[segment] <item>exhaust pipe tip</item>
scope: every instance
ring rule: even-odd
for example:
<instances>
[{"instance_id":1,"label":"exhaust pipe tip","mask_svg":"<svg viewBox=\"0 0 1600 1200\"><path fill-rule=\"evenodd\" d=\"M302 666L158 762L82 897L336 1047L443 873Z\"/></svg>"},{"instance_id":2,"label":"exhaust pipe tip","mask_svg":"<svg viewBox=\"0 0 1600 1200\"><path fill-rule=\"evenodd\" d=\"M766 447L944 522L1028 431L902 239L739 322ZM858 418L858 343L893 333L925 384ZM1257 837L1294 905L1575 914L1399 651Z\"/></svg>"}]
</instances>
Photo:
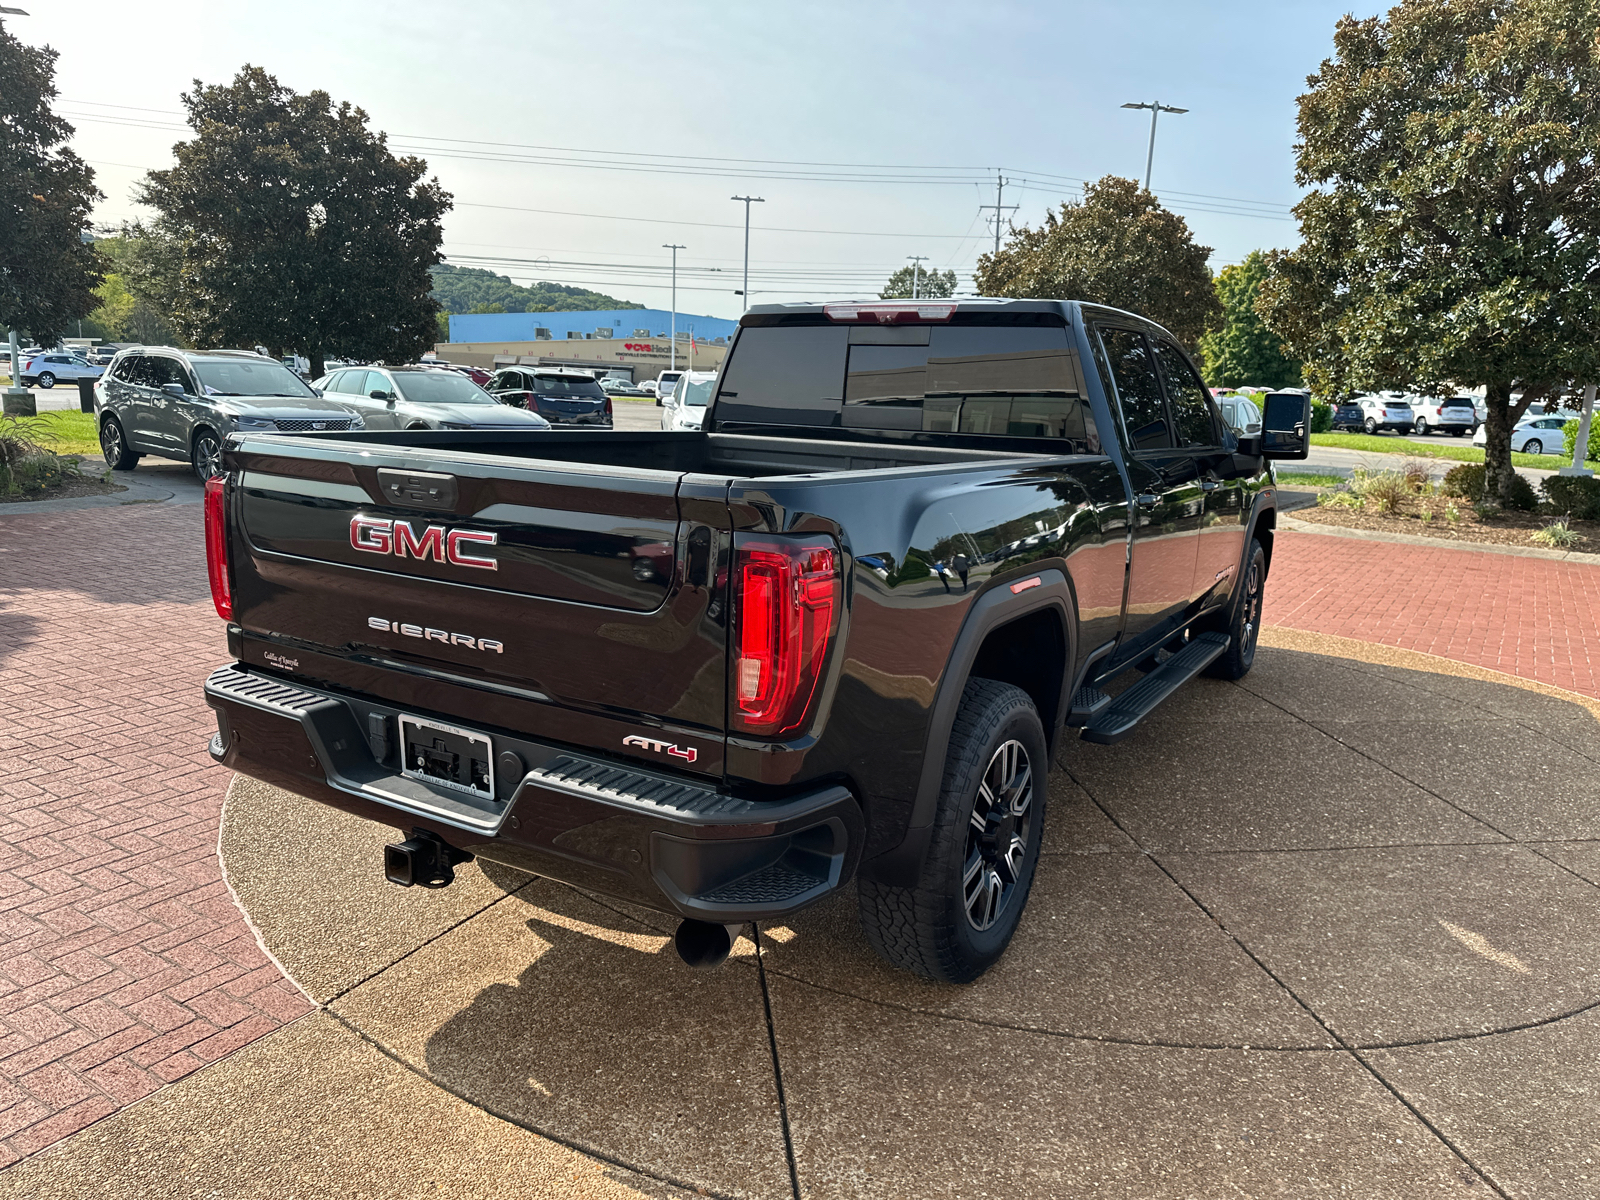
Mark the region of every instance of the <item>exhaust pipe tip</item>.
<instances>
[{"instance_id":1,"label":"exhaust pipe tip","mask_svg":"<svg viewBox=\"0 0 1600 1200\"><path fill-rule=\"evenodd\" d=\"M686 918L678 927L673 940L674 947L682 961L693 969L710 969L718 966L727 960L735 942L743 930L743 923L718 924Z\"/></svg>"}]
</instances>

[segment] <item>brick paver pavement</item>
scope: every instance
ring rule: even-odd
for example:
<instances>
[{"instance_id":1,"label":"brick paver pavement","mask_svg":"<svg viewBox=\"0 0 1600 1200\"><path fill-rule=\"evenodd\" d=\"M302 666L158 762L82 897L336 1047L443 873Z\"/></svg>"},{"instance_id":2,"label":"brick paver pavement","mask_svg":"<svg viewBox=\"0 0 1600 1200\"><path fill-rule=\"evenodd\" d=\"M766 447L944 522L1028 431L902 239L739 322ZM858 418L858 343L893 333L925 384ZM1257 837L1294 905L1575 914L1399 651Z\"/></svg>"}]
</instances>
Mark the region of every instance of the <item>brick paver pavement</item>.
<instances>
[{"instance_id":1,"label":"brick paver pavement","mask_svg":"<svg viewBox=\"0 0 1600 1200\"><path fill-rule=\"evenodd\" d=\"M1549 559L1286 531L1278 533L1264 611L1264 623L1358 639L1455 659L1592 696L1600 696L1600 566Z\"/></svg>"},{"instance_id":2,"label":"brick paver pavement","mask_svg":"<svg viewBox=\"0 0 1600 1200\"><path fill-rule=\"evenodd\" d=\"M308 1011L309 1005L259 948L225 888L214 848L227 773L212 764L204 749L214 725L199 693L205 674L226 657L222 626L209 603L198 505L161 505L0 518L0 1166L40 1149Z\"/></svg>"}]
</instances>

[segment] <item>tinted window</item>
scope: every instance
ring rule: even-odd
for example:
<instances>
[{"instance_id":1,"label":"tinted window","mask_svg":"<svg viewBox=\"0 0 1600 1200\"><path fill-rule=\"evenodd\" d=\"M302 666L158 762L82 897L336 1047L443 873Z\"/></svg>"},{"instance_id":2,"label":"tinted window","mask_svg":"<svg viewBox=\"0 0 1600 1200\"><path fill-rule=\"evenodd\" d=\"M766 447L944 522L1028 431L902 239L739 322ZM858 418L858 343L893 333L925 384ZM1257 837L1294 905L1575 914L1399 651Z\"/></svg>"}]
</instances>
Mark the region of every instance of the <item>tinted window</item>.
<instances>
[{"instance_id":1,"label":"tinted window","mask_svg":"<svg viewBox=\"0 0 1600 1200\"><path fill-rule=\"evenodd\" d=\"M591 378L536 374L532 377L533 389L538 395L554 398L604 400L604 394L598 383Z\"/></svg>"},{"instance_id":2,"label":"tinted window","mask_svg":"<svg viewBox=\"0 0 1600 1200\"><path fill-rule=\"evenodd\" d=\"M396 372L394 376L395 385L401 396L409 403L463 405L498 404L492 397L469 379L454 372L423 370L414 372ZM369 380L369 390L376 385Z\"/></svg>"},{"instance_id":3,"label":"tinted window","mask_svg":"<svg viewBox=\"0 0 1600 1200\"><path fill-rule=\"evenodd\" d=\"M212 395L307 397L313 394L312 390L293 372L281 364L263 359L242 359L201 359L194 362L195 372L206 393Z\"/></svg>"},{"instance_id":4,"label":"tinted window","mask_svg":"<svg viewBox=\"0 0 1600 1200\"><path fill-rule=\"evenodd\" d=\"M136 365L141 362L143 356L134 355L119 360L112 372L114 378L124 381L132 381Z\"/></svg>"},{"instance_id":5,"label":"tinted window","mask_svg":"<svg viewBox=\"0 0 1600 1200\"><path fill-rule=\"evenodd\" d=\"M502 371L495 376L490 385L490 391L516 391L525 390L519 373L514 371Z\"/></svg>"},{"instance_id":6,"label":"tinted window","mask_svg":"<svg viewBox=\"0 0 1600 1200\"><path fill-rule=\"evenodd\" d=\"M1172 445L1161 387L1150 351L1143 335L1132 331L1109 329L1100 333L1109 362L1129 439L1135 450L1163 449Z\"/></svg>"},{"instance_id":7,"label":"tinted window","mask_svg":"<svg viewBox=\"0 0 1600 1200\"><path fill-rule=\"evenodd\" d=\"M151 387L160 388L169 383L185 383L184 377L175 361L162 355L146 356L146 363L141 381Z\"/></svg>"},{"instance_id":8,"label":"tinted window","mask_svg":"<svg viewBox=\"0 0 1600 1200\"><path fill-rule=\"evenodd\" d=\"M1179 444L1191 446L1212 446L1218 444L1218 436L1207 401L1205 389L1194 369L1174 346L1163 341L1155 341L1155 350L1168 390L1169 403L1177 429Z\"/></svg>"},{"instance_id":9,"label":"tinted window","mask_svg":"<svg viewBox=\"0 0 1600 1200\"><path fill-rule=\"evenodd\" d=\"M843 326L754 326L741 330L726 364L717 398L717 418L726 421L767 422L794 425L836 425L842 398L848 328Z\"/></svg>"}]
</instances>

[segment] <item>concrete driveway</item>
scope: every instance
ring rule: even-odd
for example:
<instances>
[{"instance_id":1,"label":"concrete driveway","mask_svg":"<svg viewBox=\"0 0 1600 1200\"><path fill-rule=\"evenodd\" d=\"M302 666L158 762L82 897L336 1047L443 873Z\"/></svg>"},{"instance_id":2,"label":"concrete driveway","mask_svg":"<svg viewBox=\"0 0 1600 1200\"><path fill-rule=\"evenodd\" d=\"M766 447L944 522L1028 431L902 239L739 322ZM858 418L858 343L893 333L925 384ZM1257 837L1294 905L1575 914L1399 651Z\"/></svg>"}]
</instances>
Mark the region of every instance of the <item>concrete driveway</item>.
<instances>
[{"instance_id":1,"label":"concrete driveway","mask_svg":"<svg viewBox=\"0 0 1600 1200\"><path fill-rule=\"evenodd\" d=\"M228 879L268 951L323 1008L0 1176L0 1196L609 1195L828 1197L1595 1196L1600 1185L1600 803L1600 703L1441 659L1317 635L1269 630L1255 671L1239 685L1207 681L1184 691L1119 747L1070 742L1051 790L1047 849L1026 919L1008 956L972 987L935 986L884 966L863 946L849 897L765 929L718 972L691 973L670 952L671 920L497 867L469 867L447 892L399 891L380 880L380 847L392 834L246 780L232 786L220 844Z\"/></svg>"}]
</instances>

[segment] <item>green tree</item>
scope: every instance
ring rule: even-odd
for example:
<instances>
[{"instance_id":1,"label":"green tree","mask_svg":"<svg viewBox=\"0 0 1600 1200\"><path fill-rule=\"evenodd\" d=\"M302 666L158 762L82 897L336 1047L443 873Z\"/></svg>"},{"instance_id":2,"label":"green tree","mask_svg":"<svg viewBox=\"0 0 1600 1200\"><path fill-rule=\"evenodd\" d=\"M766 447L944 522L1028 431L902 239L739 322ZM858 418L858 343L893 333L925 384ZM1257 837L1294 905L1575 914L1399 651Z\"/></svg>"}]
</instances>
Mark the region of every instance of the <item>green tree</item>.
<instances>
[{"instance_id":1,"label":"green tree","mask_svg":"<svg viewBox=\"0 0 1600 1200\"><path fill-rule=\"evenodd\" d=\"M1381 18L1340 20L1335 30L1333 57L1323 63L1299 102L1298 179L1313 189L1296 208L1303 239L1299 249L1274 256L1274 277L1263 286L1258 308L1289 349L1307 361L1307 376L1324 394L1361 388L1482 385L1487 391L1486 485L1490 494L1507 497L1513 478L1508 435L1527 405L1595 377L1600 363L1600 17L1594 0L1403 0Z\"/></svg>"},{"instance_id":2,"label":"green tree","mask_svg":"<svg viewBox=\"0 0 1600 1200\"><path fill-rule=\"evenodd\" d=\"M1048 213L1043 226L1016 228L999 252L980 256L974 278L982 295L1075 299L1128 310L1161 324L1193 350L1202 335L1219 324L1222 312L1212 274L1206 264L1212 248L1194 244L1185 219L1163 208L1151 193L1130 180L1109 176L1085 186L1081 202L1062 204L1059 213Z\"/></svg>"},{"instance_id":3,"label":"green tree","mask_svg":"<svg viewBox=\"0 0 1600 1200\"><path fill-rule=\"evenodd\" d=\"M1220 388L1251 384L1274 388L1297 386L1301 381L1301 363L1284 355L1281 340L1267 328L1254 306L1260 286L1271 273L1267 256L1259 250L1251 252L1241 263L1224 267L1217 277L1217 289L1223 312L1223 327L1200 338L1207 382Z\"/></svg>"},{"instance_id":4,"label":"green tree","mask_svg":"<svg viewBox=\"0 0 1600 1200\"><path fill-rule=\"evenodd\" d=\"M935 298L948 297L954 294L957 283L955 271L928 270L919 266L916 270L916 293L918 297ZM881 299L900 299L913 297L913 266L908 266L893 272L879 295Z\"/></svg>"},{"instance_id":5,"label":"green tree","mask_svg":"<svg viewBox=\"0 0 1600 1200\"><path fill-rule=\"evenodd\" d=\"M174 248L178 267L171 312L179 331L197 344L264 345L274 352L304 352L317 375L329 353L404 362L432 344L437 329L428 268L439 260L442 216L452 201L434 178L424 181L425 161L391 154L384 135L368 129L366 112L345 102L335 105L326 92L294 93L260 68L246 65L229 85L202 85L181 97L195 138L174 147L176 167L147 173L138 198L157 209L156 244Z\"/></svg>"},{"instance_id":6,"label":"green tree","mask_svg":"<svg viewBox=\"0 0 1600 1200\"><path fill-rule=\"evenodd\" d=\"M57 51L26 46L0 25L0 327L24 329L46 346L67 332L68 324L96 307L92 291L102 278L101 259L83 238L92 204L102 197L91 170L66 144L74 128L50 110L57 93L54 81Z\"/></svg>"},{"instance_id":7,"label":"green tree","mask_svg":"<svg viewBox=\"0 0 1600 1200\"><path fill-rule=\"evenodd\" d=\"M441 263L429 269L433 279L433 296L444 311L451 313L466 313L483 304L500 305L499 312L524 312L607 310L641 308L637 302L626 301L578 287L541 281L529 286L518 285L508 278L480 268L461 267L448 263Z\"/></svg>"},{"instance_id":8,"label":"green tree","mask_svg":"<svg viewBox=\"0 0 1600 1200\"><path fill-rule=\"evenodd\" d=\"M146 344L183 344L167 315L160 293L171 290L155 281L162 272L155 264L165 256L132 225L119 236L99 238L94 244L109 268L103 280L94 290L96 306L82 321L83 334L112 342L138 342ZM158 294L153 297L149 289L153 286Z\"/></svg>"}]
</instances>

